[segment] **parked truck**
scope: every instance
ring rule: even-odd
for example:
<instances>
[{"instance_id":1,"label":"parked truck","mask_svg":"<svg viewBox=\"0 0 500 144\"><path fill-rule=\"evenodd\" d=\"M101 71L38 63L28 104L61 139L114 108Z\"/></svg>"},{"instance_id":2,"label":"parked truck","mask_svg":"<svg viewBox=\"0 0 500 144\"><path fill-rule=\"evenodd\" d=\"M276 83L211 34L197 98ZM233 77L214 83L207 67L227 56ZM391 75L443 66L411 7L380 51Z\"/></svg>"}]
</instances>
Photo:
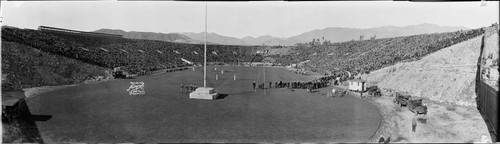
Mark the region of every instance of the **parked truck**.
<instances>
[{"instance_id":1,"label":"parked truck","mask_svg":"<svg viewBox=\"0 0 500 144\"><path fill-rule=\"evenodd\" d=\"M421 98L414 98L416 99L412 99L408 101L408 106L407 106L409 110L417 115L421 114L426 115L427 113L427 106L423 105L422 102L423 99Z\"/></svg>"},{"instance_id":2,"label":"parked truck","mask_svg":"<svg viewBox=\"0 0 500 144\"><path fill-rule=\"evenodd\" d=\"M381 93L380 89L376 86L370 86L372 87L368 87L367 90L367 91L369 95L373 95L375 97L381 97Z\"/></svg>"},{"instance_id":3,"label":"parked truck","mask_svg":"<svg viewBox=\"0 0 500 144\"><path fill-rule=\"evenodd\" d=\"M411 95L405 93L401 93L397 92L395 94L395 100L394 98L393 102L400 105L400 107L405 106L407 106L409 99L410 101Z\"/></svg>"}]
</instances>

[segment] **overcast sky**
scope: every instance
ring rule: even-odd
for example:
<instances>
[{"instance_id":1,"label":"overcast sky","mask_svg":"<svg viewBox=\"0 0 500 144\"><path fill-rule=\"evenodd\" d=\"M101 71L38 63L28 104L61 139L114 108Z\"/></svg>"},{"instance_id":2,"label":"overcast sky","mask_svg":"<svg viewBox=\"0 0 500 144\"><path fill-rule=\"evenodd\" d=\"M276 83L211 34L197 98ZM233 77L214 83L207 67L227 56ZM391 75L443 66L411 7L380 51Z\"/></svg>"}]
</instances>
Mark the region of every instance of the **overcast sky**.
<instances>
[{"instance_id":1,"label":"overcast sky","mask_svg":"<svg viewBox=\"0 0 500 144\"><path fill-rule=\"evenodd\" d=\"M370 28L388 25L403 26L427 23L450 26L464 26L470 28L475 28L491 25L499 20L499 3L488 1L486 7L481 7L479 2L458 2L454 3L448 2L444 3L432 2L366 2L342 1L344 2L208 2L208 32L214 32L218 34L240 38L247 36L257 37L264 35L270 35L280 37L289 37L313 30L329 27ZM203 2L110 2L36 2L2 1L1 10L4 25L35 29L41 25L87 31L92 31L103 28L120 29L127 31L138 31L167 33L178 32L204 32L205 3Z\"/></svg>"}]
</instances>

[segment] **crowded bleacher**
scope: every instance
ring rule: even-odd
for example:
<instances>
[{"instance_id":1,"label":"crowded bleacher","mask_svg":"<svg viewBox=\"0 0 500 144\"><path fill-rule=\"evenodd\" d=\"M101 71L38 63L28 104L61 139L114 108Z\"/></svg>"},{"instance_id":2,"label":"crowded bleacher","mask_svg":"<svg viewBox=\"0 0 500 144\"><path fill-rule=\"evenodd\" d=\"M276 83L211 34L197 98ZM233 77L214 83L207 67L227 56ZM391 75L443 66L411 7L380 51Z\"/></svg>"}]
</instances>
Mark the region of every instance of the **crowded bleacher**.
<instances>
[{"instance_id":1,"label":"crowded bleacher","mask_svg":"<svg viewBox=\"0 0 500 144\"><path fill-rule=\"evenodd\" d=\"M16 42L24 45L28 45L43 51L57 54L84 61L85 62L108 68L122 67L131 73L135 73L147 71L152 71L160 69L180 67L191 65L182 59L198 64L203 61L203 45L165 42L161 41L128 39L117 37L105 37L93 35L73 33L22 29L12 28L5 28L2 32L2 40ZM253 58L253 56L248 51L252 46L211 45L207 45L207 62L214 62L233 63ZM135 66L141 68L131 68Z\"/></svg>"},{"instance_id":2,"label":"crowded bleacher","mask_svg":"<svg viewBox=\"0 0 500 144\"><path fill-rule=\"evenodd\" d=\"M188 44L149 40L128 39L113 35L106 35L72 32L67 32L63 30L48 30L41 28L40 30L24 29L7 26L2 28L2 43L13 43L10 45L2 45L3 54L2 61L13 61L18 58L6 51L14 50L5 48L13 45L27 47L38 51L44 53L44 57L38 57L43 60L47 57L53 57L49 54L54 54L83 62L84 63L104 68L113 69L118 67L130 74L135 75L143 75L161 69L169 69L182 68L187 66L200 65L203 63L203 58L204 46L199 44ZM223 64L227 63L234 64L254 59L255 55L251 53L256 46L213 45L212 45L207 45L207 61L211 64ZM13 83L11 87L22 88L43 85L57 85L56 82L48 84L41 82L32 82L26 78L26 82ZM64 84L77 83L83 80L69 80L72 82L62 82L59 84ZM8 69L14 71L10 77L18 73L26 73L16 69ZM36 69L35 67L31 67L27 71ZM57 71L55 66L52 71ZM39 84L33 85L29 83L37 83Z\"/></svg>"},{"instance_id":3,"label":"crowded bleacher","mask_svg":"<svg viewBox=\"0 0 500 144\"><path fill-rule=\"evenodd\" d=\"M343 80L351 78L355 75L366 73L403 61L417 60L426 55L441 49L483 34L483 28L469 30L444 33L425 34L390 38L364 40L332 43L328 41L316 41L305 43L299 43L292 47L287 47L285 52L278 53L275 49L273 54L254 54L259 50L263 50L262 46L211 45L207 45L207 61L211 64L240 64L244 62L257 62L262 60L266 57L271 57L275 63L282 65L300 64L296 68L306 71L310 71L327 74L330 80L339 76ZM204 46L200 44L190 44L148 40L127 39L114 35L105 35L71 32L66 32L62 30L41 30L22 29L11 27L2 27L2 42L7 42L13 45L23 45L48 54L55 54L78 60L82 62L104 68L113 69L119 67L128 73L138 75L144 75L156 70L184 68L188 66L201 65L203 61ZM2 61L14 59L8 54L2 54ZM75 83L84 80L81 78L72 82L63 83ZM31 87L18 83L16 87Z\"/></svg>"},{"instance_id":4,"label":"crowded bleacher","mask_svg":"<svg viewBox=\"0 0 500 144\"><path fill-rule=\"evenodd\" d=\"M316 41L305 43L296 44L292 50L296 52L289 55L276 55L272 56L280 63L287 65L296 64L308 60L310 61L301 65L300 68L315 72L332 74L348 71L354 75L366 73L388 66L396 64L397 62L417 60L428 54L432 53L441 49L452 45L478 36L484 33L483 28L470 30L442 33L424 34L418 35L389 38L365 40L341 42L333 43Z\"/></svg>"}]
</instances>

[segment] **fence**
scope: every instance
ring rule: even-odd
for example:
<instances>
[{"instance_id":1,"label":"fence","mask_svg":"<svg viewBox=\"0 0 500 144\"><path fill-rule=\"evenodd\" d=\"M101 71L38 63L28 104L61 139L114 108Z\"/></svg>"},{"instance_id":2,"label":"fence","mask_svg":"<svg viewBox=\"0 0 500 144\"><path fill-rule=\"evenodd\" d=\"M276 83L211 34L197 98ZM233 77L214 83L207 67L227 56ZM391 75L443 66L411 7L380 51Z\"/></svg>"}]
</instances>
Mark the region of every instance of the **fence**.
<instances>
[{"instance_id":1,"label":"fence","mask_svg":"<svg viewBox=\"0 0 500 144\"><path fill-rule=\"evenodd\" d=\"M484 82L480 81L478 85L478 96L479 100L478 105L481 109L482 112L487 118L486 122L490 124L493 128L495 132L494 132L497 138L496 142L498 139L498 92L493 88Z\"/></svg>"}]
</instances>

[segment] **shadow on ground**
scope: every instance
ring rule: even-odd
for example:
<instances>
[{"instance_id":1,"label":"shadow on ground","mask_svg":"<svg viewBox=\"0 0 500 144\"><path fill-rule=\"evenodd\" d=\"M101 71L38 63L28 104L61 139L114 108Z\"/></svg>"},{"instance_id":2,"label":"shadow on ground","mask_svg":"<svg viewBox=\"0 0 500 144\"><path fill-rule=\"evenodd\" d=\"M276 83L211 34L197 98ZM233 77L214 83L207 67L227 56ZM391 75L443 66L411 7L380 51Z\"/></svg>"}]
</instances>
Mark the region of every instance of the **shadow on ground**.
<instances>
[{"instance_id":1,"label":"shadow on ground","mask_svg":"<svg viewBox=\"0 0 500 144\"><path fill-rule=\"evenodd\" d=\"M25 143L44 143L44 142L35 121L47 121L53 117L50 115L34 115L30 112L25 100L21 100L16 106L22 111L19 117L13 118L9 120L2 120L2 124L4 125L3 142L6 143L18 143L16 142Z\"/></svg>"},{"instance_id":2,"label":"shadow on ground","mask_svg":"<svg viewBox=\"0 0 500 144\"><path fill-rule=\"evenodd\" d=\"M229 95L227 94L221 94L216 98L219 99L224 99Z\"/></svg>"}]
</instances>

